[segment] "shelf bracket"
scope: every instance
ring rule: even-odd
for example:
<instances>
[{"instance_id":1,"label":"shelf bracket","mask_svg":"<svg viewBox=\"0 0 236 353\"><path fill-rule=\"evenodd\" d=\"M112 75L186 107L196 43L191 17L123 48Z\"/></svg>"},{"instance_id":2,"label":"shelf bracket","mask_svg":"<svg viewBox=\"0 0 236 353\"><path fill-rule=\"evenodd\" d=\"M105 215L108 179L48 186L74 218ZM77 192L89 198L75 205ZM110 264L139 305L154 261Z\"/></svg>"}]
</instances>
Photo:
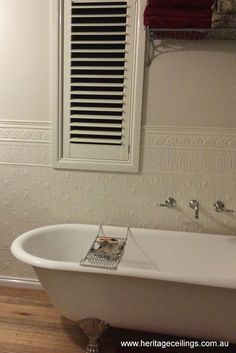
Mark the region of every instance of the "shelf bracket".
<instances>
[{"instance_id":1,"label":"shelf bracket","mask_svg":"<svg viewBox=\"0 0 236 353\"><path fill-rule=\"evenodd\" d=\"M150 67L155 55L155 45L153 36L153 32L148 29L150 28L146 28L146 41L147 45L146 50L146 66L149 67Z\"/></svg>"}]
</instances>

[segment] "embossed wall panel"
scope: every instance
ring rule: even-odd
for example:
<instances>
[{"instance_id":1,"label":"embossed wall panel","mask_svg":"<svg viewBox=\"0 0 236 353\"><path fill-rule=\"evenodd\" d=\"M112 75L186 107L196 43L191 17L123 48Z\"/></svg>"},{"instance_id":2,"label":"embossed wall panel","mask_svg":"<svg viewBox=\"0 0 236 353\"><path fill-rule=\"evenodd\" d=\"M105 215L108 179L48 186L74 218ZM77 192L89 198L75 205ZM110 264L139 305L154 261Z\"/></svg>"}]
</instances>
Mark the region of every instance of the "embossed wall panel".
<instances>
[{"instance_id":1,"label":"embossed wall panel","mask_svg":"<svg viewBox=\"0 0 236 353\"><path fill-rule=\"evenodd\" d=\"M68 222L97 224L101 223L126 225L142 227L225 234L236 234L236 214L217 214L212 207L213 201L223 200L228 208L236 208L236 131L229 129L218 130L167 128L155 126L142 128L141 167L138 174L86 172L78 171L56 170L51 168L51 124L1 124L0 126L0 185L1 191L0 214L1 221L0 246L0 274L7 276L34 277L31 268L17 262L10 253L10 244L16 236L25 231L44 225ZM200 201L200 217L198 221L194 220L193 211L188 207L188 203L193 197ZM169 195L177 199L177 209L158 208L157 204L163 202Z\"/></svg>"}]
</instances>

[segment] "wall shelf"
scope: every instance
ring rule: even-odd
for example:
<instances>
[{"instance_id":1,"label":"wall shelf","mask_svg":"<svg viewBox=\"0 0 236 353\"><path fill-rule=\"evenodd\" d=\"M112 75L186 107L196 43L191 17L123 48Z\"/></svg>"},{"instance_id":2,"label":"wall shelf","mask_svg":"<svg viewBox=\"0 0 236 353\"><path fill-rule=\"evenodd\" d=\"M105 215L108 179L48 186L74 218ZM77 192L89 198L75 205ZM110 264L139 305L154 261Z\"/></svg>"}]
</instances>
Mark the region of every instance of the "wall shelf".
<instances>
[{"instance_id":1,"label":"wall shelf","mask_svg":"<svg viewBox=\"0 0 236 353\"><path fill-rule=\"evenodd\" d=\"M236 40L236 28L231 28L226 28L173 28L146 28L147 36L147 52L148 50L147 57L147 66L150 66L154 57L154 54L158 44L155 44L155 40L161 41L161 42L165 40L172 41L198 40L213 39L232 40Z\"/></svg>"}]
</instances>

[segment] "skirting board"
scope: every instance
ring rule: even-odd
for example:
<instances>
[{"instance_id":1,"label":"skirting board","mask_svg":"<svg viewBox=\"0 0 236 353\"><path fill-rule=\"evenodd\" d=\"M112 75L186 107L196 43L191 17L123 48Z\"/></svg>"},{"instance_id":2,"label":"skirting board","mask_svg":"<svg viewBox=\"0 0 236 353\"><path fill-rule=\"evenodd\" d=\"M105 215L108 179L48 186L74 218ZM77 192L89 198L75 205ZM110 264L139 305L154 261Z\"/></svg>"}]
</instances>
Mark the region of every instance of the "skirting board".
<instances>
[{"instance_id":1,"label":"skirting board","mask_svg":"<svg viewBox=\"0 0 236 353\"><path fill-rule=\"evenodd\" d=\"M39 281L36 279L19 278L15 277L8 277L0 276L0 286L20 288L31 289L37 289L41 290L43 289Z\"/></svg>"}]
</instances>

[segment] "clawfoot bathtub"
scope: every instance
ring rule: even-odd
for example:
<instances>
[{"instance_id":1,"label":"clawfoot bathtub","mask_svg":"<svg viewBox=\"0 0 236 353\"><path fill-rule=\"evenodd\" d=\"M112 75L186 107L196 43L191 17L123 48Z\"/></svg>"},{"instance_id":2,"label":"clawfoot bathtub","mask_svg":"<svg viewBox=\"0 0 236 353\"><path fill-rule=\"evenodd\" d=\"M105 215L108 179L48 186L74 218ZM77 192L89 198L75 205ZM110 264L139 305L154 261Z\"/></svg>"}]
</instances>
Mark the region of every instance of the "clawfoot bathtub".
<instances>
[{"instance_id":1,"label":"clawfoot bathtub","mask_svg":"<svg viewBox=\"0 0 236 353\"><path fill-rule=\"evenodd\" d=\"M194 338L226 340L236 343L236 237L207 234L202 234L131 228L123 257L117 270L104 269L80 266L80 261L86 254L98 232L99 225L62 224L35 229L19 236L13 243L11 249L13 254L20 260L32 265L42 285L46 291L53 305L58 308L63 316L76 321L88 317L96 317L107 322L112 326ZM124 227L103 226L107 234L119 235L124 234Z\"/></svg>"}]
</instances>

